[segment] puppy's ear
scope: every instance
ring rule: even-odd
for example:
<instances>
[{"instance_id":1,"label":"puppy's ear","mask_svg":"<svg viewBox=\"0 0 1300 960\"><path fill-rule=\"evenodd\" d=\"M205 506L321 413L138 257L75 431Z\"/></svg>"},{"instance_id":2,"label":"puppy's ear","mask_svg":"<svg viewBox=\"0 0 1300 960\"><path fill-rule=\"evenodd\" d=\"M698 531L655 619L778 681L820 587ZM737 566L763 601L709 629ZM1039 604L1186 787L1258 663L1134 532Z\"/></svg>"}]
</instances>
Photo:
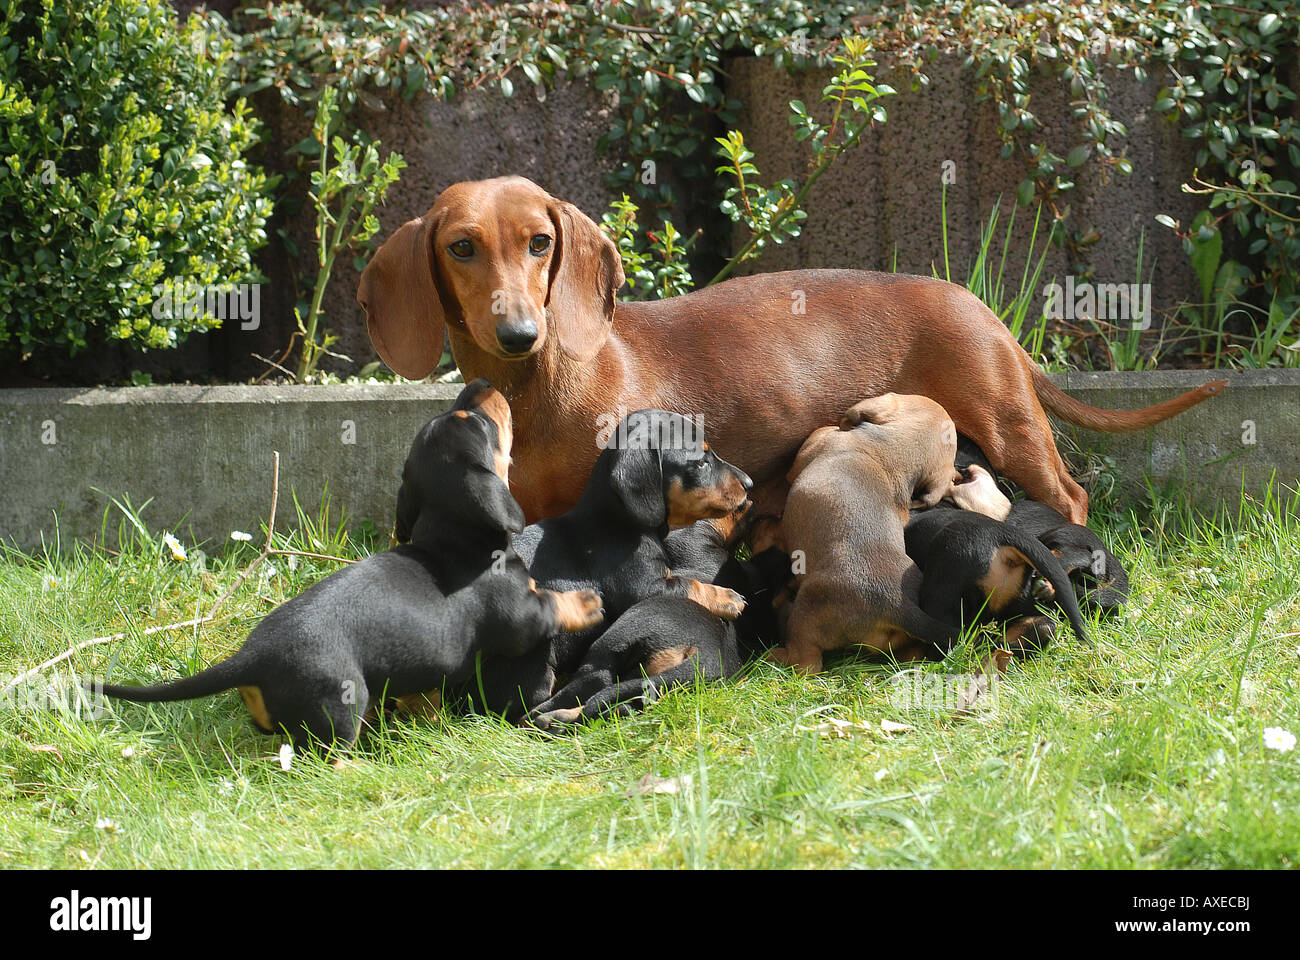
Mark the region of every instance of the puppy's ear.
<instances>
[{"instance_id":1,"label":"puppy's ear","mask_svg":"<svg viewBox=\"0 0 1300 960\"><path fill-rule=\"evenodd\" d=\"M520 533L525 528L525 516L521 507L510 492L505 482L489 469L483 483L475 485L473 501L492 528L509 533Z\"/></svg>"},{"instance_id":2,"label":"puppy's ear","mask_svg":"<svg viewBox=\"0 0 1300 960\"><path fill-rule=\"evenodd\" d=\"M840 422L840 430L850 430L862 423L869 423L879 425L887 423L894 418L898 407L897 394L887 393L861 401L846 411Z\"/></svg>"},{"instance_id":3,"label":"puppy's ear","mask_svg":"<svg viewBox=\"0 0 1300 960\"><path fill-rule=\"evenodd\" d=\"M428 214L403 225L375 252L363 273L357 290L357 299L366 311L368 331L373 345L387 366L407 379L421 379L433 372L443 354L445 314L436 279L436 263L432 246L437 223L442 219L435 206Z\"/></svg>"},{"instance_id":4,"label":"puppy's ear","mask_svg":"<svg viewBox=\"0 0 1300 960\"><path fill-rule=\"evenodd\" d=\"M409 481L404 477L398 491L394 530L393 537L399 543L409 543L412 539L414 527L419 513L419 504Z\"/></svg>"},{"instance_id":5,"label":"puppy's ear","mask_svg":"<svg viewBox=\"0 0 1300 960\"><path fill-rule=\"evenodd\" d=\"M617 496L638 525L648 529L658 529L667 524L661 451L657 449L638 447L630 449L618 449L611 452L613 460L610 473L610 482Z\"/></svg>"},{"instance_id":6,"label":"puppy's ear","mask_svg":"<svg viewBox=\"0 0 1300 960\"><path fill-rule=\"evenodd\" d=\"M550 267L550 278L546 304L554 330L565 353L577 360L587 360L598 352L608 335L614 312L615 296L625 279L619 255L613 243L595 223L572 204L552 198L549 213L556 232L556 243Z\"/></svg>"}]
</instances>

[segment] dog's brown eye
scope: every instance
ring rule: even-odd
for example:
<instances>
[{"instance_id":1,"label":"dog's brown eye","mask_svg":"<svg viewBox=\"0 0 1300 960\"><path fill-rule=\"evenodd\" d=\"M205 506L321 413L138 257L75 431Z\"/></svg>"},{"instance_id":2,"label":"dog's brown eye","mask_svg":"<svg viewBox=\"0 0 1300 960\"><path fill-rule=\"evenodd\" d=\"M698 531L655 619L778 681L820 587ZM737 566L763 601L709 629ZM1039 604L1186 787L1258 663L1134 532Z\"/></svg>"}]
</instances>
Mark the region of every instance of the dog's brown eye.
<instances>
[{"instance_id":1,"label":"dog's brown eye","mask_svg":"<svg viewBox=\"0 0 1300 960\"><path fill-rule=\"evenodd\" d=\"M451 244L448 249L457 259L467 259L473 256L474 252L474 247L472 242L467 239L461 239Z\"/></svg>"},{"instance_id":2,"label":"dog's brown eye","mask_svg":"<svg viewBox=\"0 0 1300 960\"><path fill-rule=\"evenodd\" d=\"M548 235L539 234L532 237L529 244L530 252L536 255L544 253L550 247L551 239Z\"/></svg>"}]
</instances>

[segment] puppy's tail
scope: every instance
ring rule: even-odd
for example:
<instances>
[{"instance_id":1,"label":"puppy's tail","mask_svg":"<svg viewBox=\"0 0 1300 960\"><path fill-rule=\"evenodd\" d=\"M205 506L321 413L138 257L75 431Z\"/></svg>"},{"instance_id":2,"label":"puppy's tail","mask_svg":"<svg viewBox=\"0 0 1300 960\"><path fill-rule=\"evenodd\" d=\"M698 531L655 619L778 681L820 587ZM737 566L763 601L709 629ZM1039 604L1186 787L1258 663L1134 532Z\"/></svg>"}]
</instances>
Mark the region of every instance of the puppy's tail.
<instances>
[{"instance_id":1,"label":"puppy's tail","mask_svg":"<svg viewBox=\"0 0 1300 960\"><path fill-rule=\"evenodd\" d=\"M118 698L136 702L166 702L191 699L210 695L248 683L247 668L247 657L241 657L242 650L229 658L192 676L166 683L146 686L113 685L103 684L102 693Z\"/></svg>"},{"instance_id":2,"label":"puppy's tail","mask_svg":"<svg viewBox=\"0 0 1300 960\"><path fill-rule=\"evenodd\" d=\"M1066 615L1076 636L1081 642L1090 643L1073 585L1068 575L1054 554L1038 539L1022 531L1009 527L1004 530L1000 542L1021 552L1053 588L1056 602Z\"/></svg>"},{"instance_id":3,"label":"puppy's tail","mask_svg":"<svg viewBox=\"0 0 1300 960\"><path fill-rule=\"evenodd\" d=\"M1127 432L1145 428L1164 421L1222 392L1229 382L1225 380L1212 381L1172 399L1148 407L1132 410L1107 410L1091 406L1075 399L1061 390L1031 361L1029 367L1035 392L1040 402L1047 411L1074 425L1098 432L1109 433Z\"/></svg>"}]
</instances>

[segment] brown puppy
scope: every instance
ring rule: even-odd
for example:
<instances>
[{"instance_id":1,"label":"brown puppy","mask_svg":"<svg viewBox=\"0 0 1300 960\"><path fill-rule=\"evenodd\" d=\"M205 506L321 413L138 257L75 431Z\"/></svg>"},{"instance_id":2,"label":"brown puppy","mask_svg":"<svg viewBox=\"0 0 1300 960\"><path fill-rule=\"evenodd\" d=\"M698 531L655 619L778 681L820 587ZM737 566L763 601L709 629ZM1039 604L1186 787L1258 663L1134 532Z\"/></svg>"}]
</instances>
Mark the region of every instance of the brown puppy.
<instances>
[{"instance_id":1,"label":"brown puppy","mask_svg":"<svg viewBox=\"0 0 1300 960\"><path fill-rule=\"evenodd\" d=\"M887 394L855 404L838 426L816 430L800 450L788 477L791 487L782 524L784 538L794 560L799 588L787 623L785 647L772 652L771 659L806 672L821 671L823 652L855 644L867 645L901 660L943 656L961 631L927 615L916 605L921 575L905 552L904 529L912 506L932 506L955 490L956 430L943 407L922 396Z\"/></svg>"},{"instance_id":2,"label":"brown puppy","mask_svg":"<svg viewBox=\"0 0 1300 960\"><path fill-rule=\"evenodd\" d=\"M664 301L616 302L624 277L617 250L592 219L522 177L453 184L441 193L427 214L400 227L373 257L357 289L374 346L391 369L415 379L429 375L441 357L444 327L464 378L486 377L507 396L518 422L510 487L531 522L561 513L575 503L600 449L593 440L602 419L630 409L657 408L701 417L710 439L753 479L758 513L780 515L786 492L784 476L803 440L860 398L890 391L928 396L949 410L959 431L978 443L997 471L1074 522L1086 522L1088 496L1070 477L1058 454L1045 411L1090 429L1114 433L1151 426L1221 391L1223 380L1140 411L1105 411L1077 402L1050 383L994 314L964 287L929 278L846 270L806 270L742 277Z\"/></svg>"}]
</instances>

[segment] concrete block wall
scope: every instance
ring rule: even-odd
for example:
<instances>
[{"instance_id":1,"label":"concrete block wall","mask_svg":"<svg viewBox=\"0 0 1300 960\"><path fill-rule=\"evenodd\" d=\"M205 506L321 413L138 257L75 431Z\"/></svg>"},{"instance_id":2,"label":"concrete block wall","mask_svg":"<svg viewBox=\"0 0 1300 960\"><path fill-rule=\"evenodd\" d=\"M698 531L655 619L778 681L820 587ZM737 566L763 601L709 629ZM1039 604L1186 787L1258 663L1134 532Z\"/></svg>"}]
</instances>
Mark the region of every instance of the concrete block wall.
<instances>
[{"instance_id":1,"label":"concrete block wall","mask_svg":"<svg viewBox=\"0 0 1300 960\"><path fill-rule=\"evenodd\" d=\"M875 78L899 91L881 101L889 116L813 186L806 207L809 215L800 238L769 250L744 268L750 272L809 267L834 267L890 270L928 275L935 266L943 276L941 177L945 161L952 161L955 181L946 188L951 278L961 283L978 250L981 228L1001 199L1001 218L992 253L1001 258L1003 236L1024 171L1019 159L1002 160L993 102L977 103L973 76L955 56L927 65L930 84L911 90L911 75L882 56ZM1201 199L1183 193L1180 185L1192 175L1196 149L1153 108L1160 81L1136 82L1130 72L1106 69L1110 110L1129 128L1124 143L1134 171L1101 184L1099 164L1091 160L1077 172L1076 187L1065 199L1072 207L1076 225L1093 224L1102 236L1090 252L1096 283L1132 283L1143 230L1143 282L1150 276L1155 307L1166 309L1197 294L1196 278L1175 234L1153 220L1161 212L1188 224ZM788 101L798 98L825 122L830 112L819 100L832 72L815 70L792 76L766 60L747 57L730 61L731 92L746 105L740 125L765 183L803 174L810 153L791 139ZM1063 157L1080 142L1065 88L1057 77L1044 73L1033 82L1032 104L1045 129L1034 134ZM1007 270L1012 288L1018 286L1033 227L1034 210L1018 209ZM1049 252L1043 283L1069 272L1062 249Z\"/></svg>"},{"instance_id":2,"label":"concrete block wall","mask_svg":"<svg viewBox=\"0 0 1300 960\"><path fill-rule=\"evenodd\" d=\"M269 507L273 450L281 451L281 492L277 530L294 526L293 492L309 514L314 514L327 487L335 510L345 509L353 527L366 518L382 531L390 528L402 465L415 432L428 419L447 409L460 389L457 385L379 385L350 387L185 387L0 390L0 540L28 551L60 539L99 537L104 510L110 507L109 546L121 518L109 499L127 496L136 507L153 498L143 517L150 532L173 531L186 543L220 547L235 529L255 534ZM1178 483L1203 508L1236 503L1243 488L1256 495L1271 478L1295 490L1300 478L1300 371L1255 371L1226 374L1232 384L1223 394L1158 427L1135 434L1104 436L1066 428L1079 446L1114 458L1126 498L1141 500L1147 475L1159 484ZM1099 406L1132 407L1155 403L1202 384L1211 376L1202 370L1153 373L1056 374L1054 380L1075 397ZM1250 421L1254 443L1243 442Z\"/></svg>"}]
</instances>

